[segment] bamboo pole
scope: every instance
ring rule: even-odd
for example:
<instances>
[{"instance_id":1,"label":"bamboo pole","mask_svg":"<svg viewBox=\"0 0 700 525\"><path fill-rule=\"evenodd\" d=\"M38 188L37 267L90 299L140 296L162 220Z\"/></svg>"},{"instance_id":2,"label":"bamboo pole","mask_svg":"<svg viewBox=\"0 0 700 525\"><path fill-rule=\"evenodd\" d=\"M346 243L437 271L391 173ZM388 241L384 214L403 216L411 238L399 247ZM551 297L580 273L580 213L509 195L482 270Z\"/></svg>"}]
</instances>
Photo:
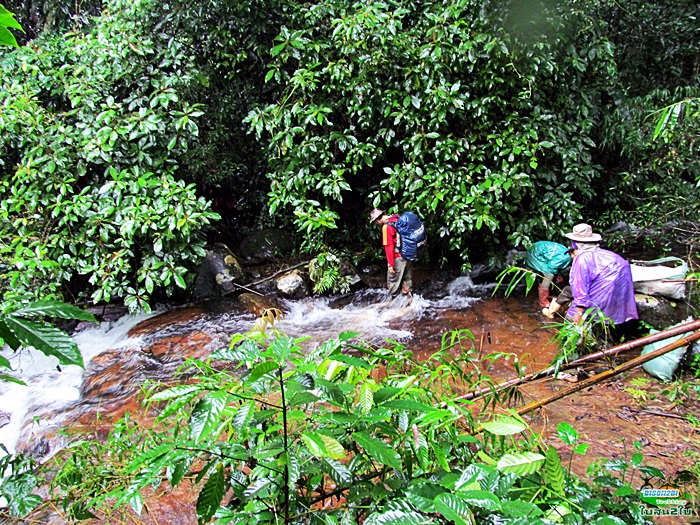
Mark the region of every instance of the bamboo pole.
<instances>
[{"instance_id":1,"label":"bamboo pole","mask_svg":"<svg viewBox=\"0 0 700 525\"><path fill-rule=\"evenodd\" d=\"M500 383L492 387L484 388L465 394L455 399L465 399L469 400L476 399L490 393L495 393L516 385L551 375L559 370L564 370L572 368L584 363L606 357L616 355L619 353L692 331L700 329L700 320L696 320L652 334L643 337L629 342L594 353L588 354L568 363L564 363L557 367L553 366L521 377L511 379Z\"/></svg>"},{"instance_id":2,"label":"bamboo pole","mask_svg":"<svg viewBox=\"0 0 700 525\"><path fill-rule=\"evenodd\" d=\"M687 345L696 340L700 339L700 330L690 335L680 339L670 344L638 357L632 359L614 368L591 377L544 399L538 400L528 404L515 411L519 415L523 415L536 409L563 398L582 389L592 386L618 374L636 367L678 348ZM479 434L485 430L480 424L473 432L472 435Z\"/></svg>"},{"instance_id":3,"label":"bamboo pole","mask_svg":"<svg viewBox=\"0 0 700 525\"><path fill-rule=\"evenodd\" d=\"M689 345L693 341L700 339L700 330L696 332L667 345L632 359L616 367L586 379L553 395L541 400L535 401L515 411L520 415L525 414L552 402L563 398L578 391L603 381L623 372L634 368L683 346Z\"/></svg>"}]
</instances>

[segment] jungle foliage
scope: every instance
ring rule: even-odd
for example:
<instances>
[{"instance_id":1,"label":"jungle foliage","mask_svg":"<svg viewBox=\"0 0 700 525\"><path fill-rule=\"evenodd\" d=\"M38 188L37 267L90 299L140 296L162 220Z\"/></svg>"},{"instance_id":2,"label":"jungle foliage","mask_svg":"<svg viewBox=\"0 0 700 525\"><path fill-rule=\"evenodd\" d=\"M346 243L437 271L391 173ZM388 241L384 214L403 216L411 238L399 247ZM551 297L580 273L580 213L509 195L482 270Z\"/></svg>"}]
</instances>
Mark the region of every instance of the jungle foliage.
<instances>
[{"instance_id":1,"label":"jungle foliage","mask_svg":"<svg viewBox=\"0 0 700 525\"><path fill-rule=\"evenodd\" d=\"M93 302L109 301L113 296L124 300L132 310L148 309L150 295L157 286L170 294L175 287L186 288L187 265L192 266L205 254L201 227L218 217L203 197L197 195L193 184L176 177L184 154L197 141L200 104L185 101L182 92L193 79L192 59L177 41L159 42L140 17L140 7L132 2L114 2L119 16L105 15L91 32L48 35L31 47L24 47L3 57L0 124L0 165L6 174L0 182L0 229L2 233L1 253L13 299L63 297L66 291L87 292Z\"/></svg>"},{"instance_id":2,"label":"jungle foliage","mask_svg":"<svg viewBox=\"0 0 700 525\"><path fill-rule=\"evenodd\" d=\"M488 418L486 408L491 403L507 403L510 393L496 391L481 405L455 397L455 382L468 389L490 385L468 329L444 335L442 348L425 361L419 362L401 345L379 348L352 342L354 334L345 332L310 351L303 348L304 340L289 338L266 323L249 333L234 336L230 348L218 351L205 361L189 361L187 375L194 371L193 381L175 386L152 384L146 395L147 403L160 412L151 430L135 423L128 416L118 423L107 442L81 441L61 453L59 460L42 468L52 470L52 500L71 519L119 519L120 506L140 514L148 511L142 494L148 487L166 491L183 483L196 483L198 496L196 510L199 523L274 524L336 524L414 525L430 523L533 525L551 523L645 524L638 495L632 486L641 475L649 482L661 482L664 476L658 469L643 465L643 455L637 450L618 460L593 464L590 483L579 479L561 459L559 448L569 455L587 453L572 425L560 423L557 443L546 443L514 412ZM38 503L29 490L10 493L12 504L21 511ZM19 469L27 487L36 486L37 466Z\"/></svg>"},{"instance_id":3,"label":"jungle foliage","mask_svg":"<svg viewBox=\"0 0 700 525\"><path fill-rule=\"evenodd\" d=\"M621 219L633 219L644 226L673 218L698 218L698 122L699 24L692 2L584 0L475 0L412 2L401 0L367 3L333 0L310 4L271 0L195 0L173 3L113 0L75 4L22 0L14 4L18 19L36 38L17 51L2 53L3 88L0 148L2 155L2 260L7 280L20 293L61 295L72 300L86 294L94 301L124 298L132 308L147 308L152 296L170 293L187 284L187 272L203 253L204 237L235 243L247 230L265 225L297 229L301 248L314 254L352 247L355 253L369 247L366 212L377 204L392 211L416 210L424 219L432 241L429 254L434 260L467 263L543 238L553 238L581 219L604 226ZM669 107L680 108L661 137L656 125Z\"/></svg>"}]
</instances>

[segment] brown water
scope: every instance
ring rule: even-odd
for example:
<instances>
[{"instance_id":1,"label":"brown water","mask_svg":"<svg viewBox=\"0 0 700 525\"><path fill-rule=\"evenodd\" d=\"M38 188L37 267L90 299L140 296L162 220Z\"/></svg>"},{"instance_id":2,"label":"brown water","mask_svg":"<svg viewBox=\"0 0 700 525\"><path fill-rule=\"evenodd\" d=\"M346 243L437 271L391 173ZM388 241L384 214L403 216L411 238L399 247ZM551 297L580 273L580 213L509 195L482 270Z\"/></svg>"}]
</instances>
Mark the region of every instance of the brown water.
<instances>
[{"instance_id":1,"label":"brown water","mask_svg":"<svg viewBox=\"0 0 700 525\"><path fill-rule=\"evenodd\" d=\"M360 337L379 345L389 339L401 342L422 359L440 348L443 334L457 330L469 330L474 336L473 344L480 356L500 352L510 357L497 361L487 372L497 381L516 376L513 366L515 358L529 372L545 368L550 364L557 350L553 341L554 331L539 313L535 297L494 298L468 281L455 281L417 295L410 307L400 301L388 305L382 291L367 290L334 302L322 298L286 304L287 316L276 326L291 336L311 335L311 346L346 330L362 332ZM128 412L143 425L149 425L153 415L141 409L139 393L145 380L169 381L186 357L205 358L213 351L227 346L231 333L248 331L256 318L232 301L203 307L176 308L135 324L118 342L91 358L79 386L79 398L60 407L52 405L47 408L34 403L26 417L15 450L47 458L70 440L58 431L69 427L71 434L102 438L106 436L113 423ZM568 449L556 436L556 425L563 420L573 425L590 448L586 455L573 458L573 470L584 477L589 463L598 458L616 459L631 456L633 440L642 440L646 462L661 469L670 477L693 466L694 458L686 454L699 454L695 428L686 421L675 417L680 411L661 396L642 408L625 389L633 378L642 376L643 372L633 371L615 379L555 402L526 416L533 429L538 432L568 460ZM195 524L194 491L188 491L184 484L175 493L163 494L147 499L148 513L141 517L132 516L133 523L183 525ZM525 402L543 398L571 385L568 381L547 379L526 385L522 390ZM65 523L59 515L47 509L38 519L40 523ZM40 416L41 424L31 422L34 415Z\"/></svg>"}]
</instances>

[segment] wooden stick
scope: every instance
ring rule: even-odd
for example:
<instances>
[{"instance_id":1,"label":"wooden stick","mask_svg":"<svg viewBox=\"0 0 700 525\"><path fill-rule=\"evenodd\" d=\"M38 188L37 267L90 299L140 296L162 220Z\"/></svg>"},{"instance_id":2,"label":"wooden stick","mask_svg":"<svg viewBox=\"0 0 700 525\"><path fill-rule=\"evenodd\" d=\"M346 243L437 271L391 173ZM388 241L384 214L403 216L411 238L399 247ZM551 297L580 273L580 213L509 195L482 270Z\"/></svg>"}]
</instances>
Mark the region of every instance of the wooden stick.
<instances>
[{"instance_id":1,"label":"wooden stick","mask_svg":"<svg viewBox=\"0 0 700 525\"><path fill-rule=\"evenodd\" d=\"M463 395L455 399L475 399L491 393L495 393L507 388L530 381L551 375L556 371L564 370L576 367L581 364L601 358L616 355L624 351L632 349L692 331L700 329L700 320L696 320L652 334L643 337L636 340L625 343L594 353L583 356L573 361L562 364L558 367L553 366L521 377L508 380L488 388L483 388Z\"/></svg>"},{"instance_id":2,"label":"wooden stick","mask_svg":"<svg viewBox=\"0 0 700 525\"><path fill-rule=\"evenodd\" d=\"M306 265L311 261L306 261L281 270L265 278L250 284L249 286L255 286L261 284L270 280L290 270L298 268ZM261 296L265 295L255 291L233 282L234 285L251 292L256 293ZM223 293L224 296L233 292L231 291Z\"/></svg>"},{"instance_id":3,"label":"wooden stick","mask_svg":"<svg viewBox=\"0 0 700 525\"><path fill-rule=\"evenodd\" d=\"M257 294L259 296L264 297L264 294L246 287L244 286L231 281L231 284L247 291L251 293ZM233 292L231 291L227 292L226 292L222 295L226 295Z\"/></svg>"}]
</instances>

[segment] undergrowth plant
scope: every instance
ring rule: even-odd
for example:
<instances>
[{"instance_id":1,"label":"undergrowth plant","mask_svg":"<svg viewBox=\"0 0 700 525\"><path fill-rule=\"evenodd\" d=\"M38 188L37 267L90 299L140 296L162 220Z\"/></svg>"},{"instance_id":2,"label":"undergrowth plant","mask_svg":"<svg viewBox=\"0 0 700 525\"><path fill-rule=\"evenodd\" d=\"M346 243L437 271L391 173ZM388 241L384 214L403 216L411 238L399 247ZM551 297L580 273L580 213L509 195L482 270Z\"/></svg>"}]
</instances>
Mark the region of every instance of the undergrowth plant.
<instances>
[{"instance_id":1,"label":"undergrowth plant","mask_svg":"<svg viewBox=\"0 0 700 525\"><path fill-rule=\"evenodd\" d=\"M237 524L414 525L434 523L535 525L553 523L646 523L634 506L634 490L613 498L606 485L585 485L565 468L556 449L542 440L516 412L502 411L496 417L479 410L479 405L454 396L454 386L482 384L484 374L474 360L473 336L466 330L444 336L441 349L421 363L400 344L377 348L351 342L355 334L346 332L309 350L303 348L304 338L292 338L276 330L272 314L254 332L233 336L230 348L215 352L206 361L190 360L187 364L187 383L168 387L152 384L146 391L147 404L160 413L151 429L140 429L127 418L119 423L106 444L79 442L60 456L61 467L52 484L55 497L61 499L62 509L76 519L93 516L106 517L127 503L137 513L144 512L144 490L167 491L187 480L199 492L196 507L199 523ZM578 444L573 452L586 452Z\"/></svg>"}]
</instances>

